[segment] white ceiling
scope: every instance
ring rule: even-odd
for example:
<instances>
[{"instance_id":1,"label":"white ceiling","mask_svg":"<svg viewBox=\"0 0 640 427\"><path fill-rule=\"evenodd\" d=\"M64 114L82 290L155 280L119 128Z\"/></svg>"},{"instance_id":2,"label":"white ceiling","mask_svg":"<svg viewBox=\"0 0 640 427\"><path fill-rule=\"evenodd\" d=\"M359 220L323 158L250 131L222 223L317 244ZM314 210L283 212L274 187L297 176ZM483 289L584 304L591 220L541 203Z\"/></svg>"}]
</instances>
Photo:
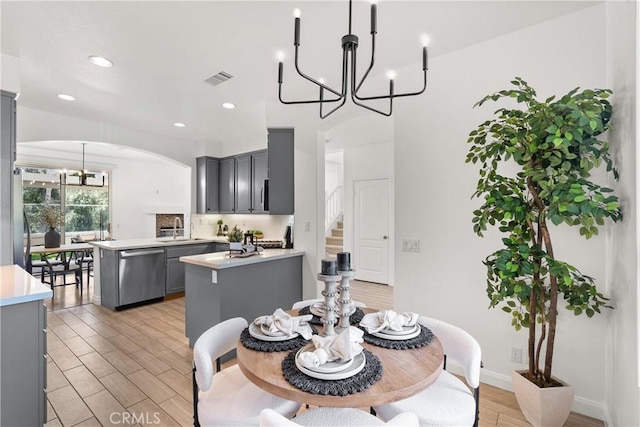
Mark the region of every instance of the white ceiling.
<instances>
[{"instance_id":1,"label":"white ceiling","mask_svg":"<svg viewBox=\"0 0 640 427\"><path fill-rule=\"evenodd\" d=\"M1 48L3 53L20 58L20 105L189 141L229 141L256 134L265 127L265 107L277 102L277 73L276 52L283 49L286 54L284 94L289 100L317 95L317 90L293 74L292 61L293 23L292 10L298 6L302 11L301 69L313 77L323 77L334 87L340 71L341 51L340 38L347 33L347 1L236 1L139 1L133 2L87 1L1 2ZM387 1L378 4L378 31L375 75L382 76L388 70L414 64L420 68L421 55L420 34L427 33L432 41L428 52L431 58L595 4L591 2L567 1ZM369 2L355 1L353 33L360 35L359 66L367 66L370 53ZM229 72L235 77L215 88L202 82L219 71ZM89 55L106 56L116 64L112 69L98 68L87 61ZM396 91L415 88L417 82L404 80L401 75L397 78ZM58 92L76 96L76 102L64 102L55 97ZM237 103L237 110L225 110L219 105L225 101ZM172 126L178 120L188 126L182 129Z\"/></svg>"}]
</instances>

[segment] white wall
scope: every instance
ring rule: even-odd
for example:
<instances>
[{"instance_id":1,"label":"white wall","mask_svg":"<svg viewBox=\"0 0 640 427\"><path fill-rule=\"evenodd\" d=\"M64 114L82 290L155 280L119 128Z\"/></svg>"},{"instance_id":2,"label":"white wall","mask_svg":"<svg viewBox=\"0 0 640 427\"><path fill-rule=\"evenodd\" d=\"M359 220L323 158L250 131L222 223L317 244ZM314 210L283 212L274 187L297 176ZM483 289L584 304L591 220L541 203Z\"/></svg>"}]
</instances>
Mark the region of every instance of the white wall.
<instances>
[{"instance_id":1,"label":"white wall","mask_svg":"<svg viewBox=\"0 0 640 427\"><path fill-rule=\"evenodd\" d=\"M394 167L394 147L392 141L363 145L344 149L344 238L343 242L345 251L354 253L354 190L356 181L379 179L388 179L389 185L389 205L391 209L389 220L389 241L394 242ZM389 261L389 284L393 286L394 276L394 257L393 248L390 248ZM357 270L358 260L354 258L353 263Z\"/></svg>"},{"instance_id":2,"label":"white wall","mask_svg":"<svg viewBox=\"0 0 640 427\"><path fill-rule=\"evenodd\" d=\"M637 206L638 184L637 166L638 162L637 106L638 12L636 2L609 2L607 6L607 42L608 85L614 92L613 103L614 107L613 130L610 135L612 150L618 163L621 176L619 183L612 183L621 197L624 221L608 228L607 280L610 288L609 293L615 302L615 310L611 313L606 352L607 364L606 401L608 408L607 420L610 425L623 426L640 425L639 357L638 318L638 210Z\"/></svg>"},{"instance_id":3,"label":"white wall","mask_svg":"<svg viewBox=\"0 0 640 427\"><path fill-rule=\"evenodd\" d=\"M325 195L328 196L332 192L339 186L343 184L343 164L337 162L326 160L325 163Z\"/></svg>"},{"instance_id":4,"label":"white wall","mask_svg":"<svg viewBox=\"0 0 640 427\"><path fill-rule=\"evenodd\" d=\"M510 316L498 309L490 310L485 290L486 271L481 261L500 246L498 230L487 233L484 239L475 236L472 230L472 211L482 203L471 199L478 177L477 167L465 163L468 133L493 113L497 106L491 105L478 109L471 108L483 95L507 88L513 76L520 76L533 85L542 99L553 94L562 94L575 87L603 87L607 85L605 58L606 36L602 20L606 10L603 4L446 55L434 58L430 63L429 85L426 95L398 102L395 111L395 211L396 309L415 311L453 323L469 331L480 343L483 353L483 381L510 389L510 370L527 366L509 362L510 346L526 349L527 334L515 332L510 325ZM554 363L554 374L572 384L576 391L574 410L600 418L604 416L606 363L603 343L606 337L608 313L597 318L575 317L563 309L559 316ZM556 254L596 279L601 286L605 285L605 239L600 237L586 241L579 237L578 229L551 229ZM421 253L400 252L402 238L420 238Z\"/></svg>"},{"instance_id":5,"label":"white wall","mask_svg":"<svg viewBox=\"0 0 640 427\"><path fill-rule=\"evenodd\" d=\"M111 179L112 187L111 195L112 199L112 237L116 239L149 238L155 237L156 214L178 214L183 213L185 217L185 224L189 224L189 215L191 211L190 182L191 168L161 161L154 162L150 161L144 162L123 160L118 163L118 168L112 171Z\"/></svg>"}]
</instances>

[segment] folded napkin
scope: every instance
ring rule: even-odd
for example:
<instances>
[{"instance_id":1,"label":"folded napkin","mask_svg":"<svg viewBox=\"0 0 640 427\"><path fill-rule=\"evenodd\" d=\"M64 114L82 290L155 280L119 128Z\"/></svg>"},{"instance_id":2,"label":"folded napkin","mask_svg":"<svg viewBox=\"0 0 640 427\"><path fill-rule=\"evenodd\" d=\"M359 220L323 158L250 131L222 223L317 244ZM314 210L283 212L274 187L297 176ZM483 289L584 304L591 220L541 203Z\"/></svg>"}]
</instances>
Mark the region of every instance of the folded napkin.
<instances>
[{"instance_id":1,"label":"folded napkin","mask_svg":"<svg viewBox=\"0 0 640 427\"><path fill-rule=\"evenodd\" d=\"M338 334L330 336L324 336L314 335L312 338L315 350L300 353L298 359L301 365L308 368L313 368L332 361L347 361L351 359L362 352L363 347L359 344L363 342L363 331L355 327L351 326Z\"/></svg>"},{"instance_id":2,"label":"folded napkin","mask_svg":"<svg viewBox=\"0 0 640 427\"><path fill-rule=\"evenodd\" d=\"M391 310L383 310L375 313L365 314L359 324L363 327L370 333L375 333L384 329L388 329L396 331L401 331L404 326L415 326L417 322L419 315L411 312L397 313Z\"/></svg>"},{"instance_id":3,"label":"folded napkin","mask_svg":"<svg viewBox=\"0 0 640 427\"><path fill-rule=\"evenodd\" d=\"M259 326L264 325L269 328L269 332L276 333L280 332L286 335L291 336L297 332L305 339L309 339L312 337L313 331L308 323L312 319L313 315L308 315L293 317L280 308L271 315L261 316L254 320L254 324Z\"/></svg>"}]
</instances>

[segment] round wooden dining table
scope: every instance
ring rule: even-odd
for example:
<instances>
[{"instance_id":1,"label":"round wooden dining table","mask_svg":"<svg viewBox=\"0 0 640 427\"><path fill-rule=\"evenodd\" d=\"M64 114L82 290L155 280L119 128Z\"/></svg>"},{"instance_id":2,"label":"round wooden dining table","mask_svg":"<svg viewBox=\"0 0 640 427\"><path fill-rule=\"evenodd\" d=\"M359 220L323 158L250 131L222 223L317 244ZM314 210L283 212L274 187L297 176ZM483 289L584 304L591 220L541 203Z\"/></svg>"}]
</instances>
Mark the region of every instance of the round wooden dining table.
<instances>
[{"instance_id":1,"label":"round wooden dining table","mask_svg":"<svg viewBox=\"0 0 640 427\"><path fill-rule=\"evenodd\" d=\"M237 363L246 377L260 388L280 397L302 403L319 406L340 407L367 407L389 403L409 397L425 389L435 381L442 371L444 357L442 345L435 335L430 344L421 348L402 350L382 348L365 342L362 346L378 357L382 363L383 371L382 378L363 391L343 396L321 395L309 393L293 386L284 377L281 364L289 352L265 352L248 349L240 342L237 347ZM364 308L365 313L375 312L376 310ZM297 315L297 310L291 310L289 314Z\"/></svg>"}]
</instances>

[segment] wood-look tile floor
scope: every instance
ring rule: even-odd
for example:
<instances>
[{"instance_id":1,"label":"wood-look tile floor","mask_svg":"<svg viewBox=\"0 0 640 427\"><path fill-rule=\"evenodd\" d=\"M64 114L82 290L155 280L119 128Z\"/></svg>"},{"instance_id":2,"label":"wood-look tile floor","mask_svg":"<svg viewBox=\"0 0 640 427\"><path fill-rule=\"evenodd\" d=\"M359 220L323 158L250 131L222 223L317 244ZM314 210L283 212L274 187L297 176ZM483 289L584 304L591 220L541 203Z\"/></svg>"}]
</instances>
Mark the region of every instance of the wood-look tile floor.
<instances>
[{"instance_id":1,"label":"wood-look tile floor","mask_svg":"<svg viewBox=\"0 0 640 427\"><path fill-rule=\"evenodd\" d=\"M193 426L191 367L192 351L184 334L184 298L177 298L158 303L116 312L89 303L93 289L92 283L81 298L73 286L56 289L55 301L46 301L51 309L48 313L48 385L47 426L116 426L126 425ZM513 393L483 384L481 388L480 426L528 426L515 400ZM354 281L352 297L371 307L393 308L393 288L371 283ZM604 425L601 421L572 413L564 426L599 427Z\"/></svg>"}]
</instances>

